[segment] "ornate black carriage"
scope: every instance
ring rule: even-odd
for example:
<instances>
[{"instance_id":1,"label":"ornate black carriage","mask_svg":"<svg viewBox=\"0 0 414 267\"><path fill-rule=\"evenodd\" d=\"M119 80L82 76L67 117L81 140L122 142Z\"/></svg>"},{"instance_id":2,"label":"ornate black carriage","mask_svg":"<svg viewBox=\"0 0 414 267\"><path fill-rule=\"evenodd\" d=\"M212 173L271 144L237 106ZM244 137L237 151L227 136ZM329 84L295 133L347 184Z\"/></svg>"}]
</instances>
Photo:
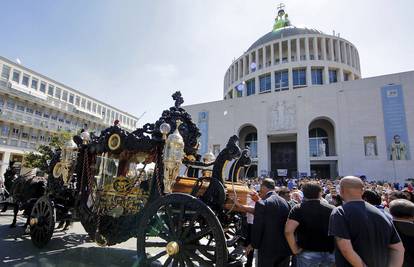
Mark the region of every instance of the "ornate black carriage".
<instances>
[{"instance_id":1,"label":"ornate black carriage","mask_svg":"<svg viewBox=\"0 0 414 267\"><path fill-rule=\"evenodd\" d=\"M226 266L237 261L241 255L237 248L243 228L243 217L236 207L234 199L242 203L246 202L249 188L238 180L239 172L250 165L248 150L241 151L237 144L238 136L232 136L227 145L216 158L211 153L202 157L197 154L200 132L188 113L180 107L183 102L180 92L173 94L175 105L162 113L161 117L155 124L147 124L131 133L120 128L117 122L97 136L84 132L74 138L65 148L58 152L50 164L51 169L48 180L47 194L38 200L33 208L30 220L31 237L34 244L39 247L45 246L52 236L56 221L69 220L79 220L87 232L99 245L108 246L123 242L132 237L137 237L138 258L143 265L151 265L154 261L166 266ZM230 168L226 167L232 161Z\"/></svg>"}]
</instances>

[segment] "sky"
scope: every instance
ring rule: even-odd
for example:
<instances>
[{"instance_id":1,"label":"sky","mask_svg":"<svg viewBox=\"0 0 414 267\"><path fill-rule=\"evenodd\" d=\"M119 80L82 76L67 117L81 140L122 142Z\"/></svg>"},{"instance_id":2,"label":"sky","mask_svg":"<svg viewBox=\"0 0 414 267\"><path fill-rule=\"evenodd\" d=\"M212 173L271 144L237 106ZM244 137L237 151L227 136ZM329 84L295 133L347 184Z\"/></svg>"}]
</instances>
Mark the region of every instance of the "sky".
<instances>
[{"instance_id":1,"label":"sky","mask_svg":"<svg viewBox=\"0 0 414 267\"><path fill-rule=\"evenodd\" d=\"M15 61L18 57L23 65L138 117L145 113L138 125L156 121L163 110L173 105L171 94L178 90L182 92L186 105L214 101L222 99L224 75L232 60L239 57L256 40L271 30L280 1L264 0L90 0L41 0L37 1L23 0L1 0L0 5L1 14L0 55ZM329 35L334 31L355 45L359 52L363 78L406 71L414 70L414 31L412 27L412 12L414 8L414 1L408 0L348 0L344 1L332 0L284 0L285 8L293 25L317 29Z\"/></svg>"}]
</instances>

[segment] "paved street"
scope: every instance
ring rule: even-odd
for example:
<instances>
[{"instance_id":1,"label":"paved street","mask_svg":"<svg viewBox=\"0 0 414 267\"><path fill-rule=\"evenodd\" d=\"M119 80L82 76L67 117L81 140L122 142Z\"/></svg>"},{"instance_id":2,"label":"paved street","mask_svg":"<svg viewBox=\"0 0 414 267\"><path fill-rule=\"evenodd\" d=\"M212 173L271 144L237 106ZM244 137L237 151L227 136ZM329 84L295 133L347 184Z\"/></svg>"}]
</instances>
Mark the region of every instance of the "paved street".
<instances>
[{"instance_id":1,"label":"paved street","mask_svg":"<svg viewBox=\"0 0 414 267\"><path fill-rule=\"evenodd\" d=\"M49 267L56 266L81 266L100 266L133 266L136 262L136 239L131 239L121 244L111 247L102 248L91 241L80 223L74 223L68 231L58 231L54 233L52 239L46 247L42 249L36 248L32 243L29 235L23 235L24 232L23 225L26 219L21 216L18 217L18 226L15 228L9 228L12 218L12 210L5 213L0 213L0 266L45 266Z\"/></svg>"}]
</instances>

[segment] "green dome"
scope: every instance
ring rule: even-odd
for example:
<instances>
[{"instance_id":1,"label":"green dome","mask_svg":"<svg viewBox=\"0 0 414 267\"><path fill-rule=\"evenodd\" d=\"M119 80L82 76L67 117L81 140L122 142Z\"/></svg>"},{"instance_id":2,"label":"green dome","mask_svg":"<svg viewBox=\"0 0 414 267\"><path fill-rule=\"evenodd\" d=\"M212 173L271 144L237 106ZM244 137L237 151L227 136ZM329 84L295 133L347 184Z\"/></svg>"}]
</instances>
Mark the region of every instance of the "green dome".
<instances>
[{"instance_id":1,"label":"green dome","mask_svg":"<svg viewBox=\"0 0 414 267\"><path fill-rule=\"evenodd\" d=\"M290 27L285 27L280 29L276 31L272 31L266 34L260 38L249 47L247 51L248 52L257 48L269 42L283 38L296 35L311 34L324 34L320 31L315 29L301 28L300 28L293 26L288 26Z\"/></svg>"}]
</instances>

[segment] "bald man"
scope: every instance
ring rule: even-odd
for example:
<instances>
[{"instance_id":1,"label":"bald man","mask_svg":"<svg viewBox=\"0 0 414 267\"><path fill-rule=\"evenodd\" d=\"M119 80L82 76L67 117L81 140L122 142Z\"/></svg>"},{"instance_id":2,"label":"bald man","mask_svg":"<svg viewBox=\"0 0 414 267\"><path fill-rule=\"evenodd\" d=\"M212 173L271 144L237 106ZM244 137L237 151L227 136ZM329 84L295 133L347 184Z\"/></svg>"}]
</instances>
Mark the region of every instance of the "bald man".
<instances>
[{"instance_id":1,"label":"bald man","mask_svg":"<svg viewBox=\"0 0 414 267\"><path fill-rule=\"evenodd\" d=\"M336 267L343 267L354 266L359 267L370 266L381 267L399 267L403 265L404 252L404 248L396 230L391 220L375 207L368 203L363 201L362 196L364 188L364 184L358 177L348 176L341 179L340 184L340 195L344 201L343 205L335 208L331 213L329 227L329 235L334 236L336 246L335 255Z\"/></svg>"}]
</instances>

